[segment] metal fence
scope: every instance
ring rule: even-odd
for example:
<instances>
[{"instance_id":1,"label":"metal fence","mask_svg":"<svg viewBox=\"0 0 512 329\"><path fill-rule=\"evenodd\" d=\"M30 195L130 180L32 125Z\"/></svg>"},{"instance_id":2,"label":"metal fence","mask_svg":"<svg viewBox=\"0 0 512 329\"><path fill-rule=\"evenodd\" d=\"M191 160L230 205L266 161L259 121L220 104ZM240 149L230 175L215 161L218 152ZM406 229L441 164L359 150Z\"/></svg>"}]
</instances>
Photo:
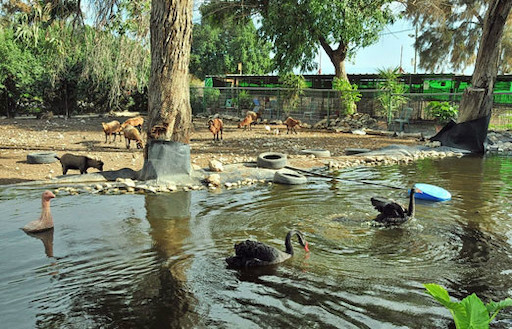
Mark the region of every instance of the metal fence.
<instances>
[{"instance_id":1,"label":"metal fence","mask_svg":"<svg viewBox=\"0 0 512 329\"><path fill-rule=\"evenodd\" d=\"M245 116L246 111L251 110L262 113L262 118L269 120L284 120L288 115L311 124L325 118L335 118L345 115L341 109L341 91L326 89L304 89L292 107L287 100L290 89L281 88L227 87L191 87L191 102L193 114L204 113L209 115L217 113L241 117ZM357 90L361 95L361 99L357 104L357 112L367 114L375 118L390 122L395 118L398 118L405 108L411 108L410 121L434 120L427 109L429 103L433 101L445 101L457 107L461 99L463 93L426 93L395 95L390 92L376 89L372 90ZM491 128L502 129L512 129L512 105L495 104L491 121ZM405 102L399 106L394 106L388 101L396 96L405 97ZM511 93L496 93L494 97L510 97ZM387 97L382 97L387 93Z\"/></svg>"}]
</instances>

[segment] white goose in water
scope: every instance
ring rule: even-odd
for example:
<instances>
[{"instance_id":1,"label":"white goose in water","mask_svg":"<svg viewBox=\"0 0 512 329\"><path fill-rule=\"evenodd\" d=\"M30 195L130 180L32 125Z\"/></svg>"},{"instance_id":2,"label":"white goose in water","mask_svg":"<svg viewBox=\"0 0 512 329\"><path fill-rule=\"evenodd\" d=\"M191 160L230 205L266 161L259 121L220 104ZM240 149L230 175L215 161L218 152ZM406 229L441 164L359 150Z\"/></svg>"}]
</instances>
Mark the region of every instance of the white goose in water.
<instances>
[{"instance_id":1,"label":"white goose in water","mask_svg":"<svg viewBox=\"0 0 512 329\"><path fill-rule=\"evenodd\" d=\"M297 235L299 243L303 246L306 252L309 252L308 243L303 236L302 233L296 230L290 230L287 234L285 241L286 252L284 252L260 242L248 240L234 245L236 255L225 259L229 266L230 267L244 267L263 266L277 264L282 262L293 256L293 248L291 242L291 238L294 234Z\"/></svg>"},{"instance_id":2,"label":"white goose in water","mask_svg":"<svg viewBox=\"0 0 512 329\"><path fill-rule=\"evenodd\" d=\"M50 229L54 227L53 220L50 210L50 200L56 197L51 191L47 190L42 194L42 211L40 216L37 220L30 222L23 227L22 230L28 233L35 233L43 231Z\"/></svg>"},{"instance_id":3,"label":"white goose in water","mask_svg":"<svg viewBox=\"0 0 512 329\"><path fill-rule=\"evenodd\" d=\"M380 213L374 220L379 223L383 224L387 226L394 225L399 225L405 222L409 219L414 217L415 207L415 201L414 194L423 192L416 187L414 185L411 190L409 200L409 204L407 209L403 206L395 201L391 199L387 199L378 197L371 198L371 203Z\"/></svg>"}]
</instances>

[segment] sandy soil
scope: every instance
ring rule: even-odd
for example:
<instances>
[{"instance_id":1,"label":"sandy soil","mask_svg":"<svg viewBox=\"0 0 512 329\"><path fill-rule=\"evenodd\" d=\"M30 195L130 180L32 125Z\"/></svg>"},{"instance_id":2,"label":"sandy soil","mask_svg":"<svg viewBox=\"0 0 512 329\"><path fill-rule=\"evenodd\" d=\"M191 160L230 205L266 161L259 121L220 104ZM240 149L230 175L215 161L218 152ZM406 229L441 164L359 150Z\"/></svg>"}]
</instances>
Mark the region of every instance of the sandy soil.
<instances>
[{"instance_id":1,"label":"sandy soil","mask_svg":"<svg viewBox=\"0 0 512 329\"><path fill-rule=\"evenodd\" d=\"M102 121L116 120L123 122L127 117L106 118L90 117L78 117L69 119L57 118L44 120L21 118L0 120L0 181L2 185L27 181L48 179L63 174L59 161L49 164L27 164L27 154L48 151L52 151L60 155L70 153L99 158L105 163L104 170L115 170L127 167L138 171L143 165L143 151L136 149L133 141L131 148L127 149L123 138L117 138L115 142L105 144L105 138L101 125ZM362 136L344 133L336 133L325 130L299 129L297 135L287 135L285 127L274 125L271 132L267 131L264 124L257 124L250 132L236 127L236 122L225 121L224 141L214 142L211 134L207 128L205 119L194 119L194 130L191 137L191 153L192 163L207 168L209 160L215 158L225 164L237 162L255 161L258 154L263 152L274 151L288 154L293 165L322 166L326 160L312 159L302 155L300 151L306 149L325 149L330 151L333 157L343 156L345 148L361 148L376 149L391 144L416 144L420 142L410 139L400 139L366 135ZM277 135L273 134L276 127L281 132ZM71 171L67 174L79 173L77 171ZM97 171L91 168L89 172Z\"/></svg>"}]
</instances>

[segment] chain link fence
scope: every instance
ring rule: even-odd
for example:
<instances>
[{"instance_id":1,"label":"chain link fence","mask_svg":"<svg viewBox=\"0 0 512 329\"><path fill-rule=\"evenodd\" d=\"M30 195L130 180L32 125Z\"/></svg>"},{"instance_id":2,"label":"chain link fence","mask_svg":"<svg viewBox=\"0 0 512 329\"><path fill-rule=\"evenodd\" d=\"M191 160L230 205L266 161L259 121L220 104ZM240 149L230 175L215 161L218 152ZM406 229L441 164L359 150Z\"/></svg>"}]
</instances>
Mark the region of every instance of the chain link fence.
<instances>
[{"instance_id":1,"label":"chain link fence","mask_svg":"<svg viewBox=\"0 0 512 329\"><path fill-rule=\"evenodd\" d=\"M342 110L341 91L326 89L304 89L293 103L289 102L288 96L291 90L284 88L228 87L190 87L192 113L209 115L218 114L244 117L247 111L251 110L262 114L262 118L269 121L276 120L284 120L288 116L312 124L326 118L333 119L345 116ZM404 115L408 115L407 119L413 122L434 121L435 119L428 110L430 102L447 102L451 105L458 107L463 93L442 93L392 94L388 91L376 89L364 89L355 91L361 94L361 98L357 105L357 113L366 114L372 117L391 124L397 119L404 119ZM512 129L512 93L495 93L496 102L491 119L491 129ZM403 102L397 103L395 98L402 98ZM510 104L502 100L511 100Z\"/></svg>"}]
</instances>

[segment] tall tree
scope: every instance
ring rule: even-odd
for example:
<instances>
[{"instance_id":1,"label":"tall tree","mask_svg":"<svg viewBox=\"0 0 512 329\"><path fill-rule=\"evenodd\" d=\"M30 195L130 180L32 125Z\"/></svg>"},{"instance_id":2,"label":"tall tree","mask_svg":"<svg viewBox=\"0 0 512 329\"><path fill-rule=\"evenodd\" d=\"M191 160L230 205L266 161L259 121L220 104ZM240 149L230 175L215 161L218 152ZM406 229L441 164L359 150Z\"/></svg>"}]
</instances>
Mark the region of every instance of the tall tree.
<instances>
[{"instance_id":1,"label":"tall tree","mask_svg":"<svg viewBox=\"0 0 512 329\"><path fill-rule=\"evenodd\" d=\"M159 139L185 143L189 143L191 128L191 110L189 96L189 67L192 27L193 0L152 0L150 27L151 39L151 70L149 84L149 126L148 135L150 139Z\"/></svg>"},{"instance_id":2,"label":"tall tree","mask_svg":"<svg viewBox=\"0 0 512 329\"><path fill-rule=\"evenodd\" d=\"M406 4L405 15L413 20L413 24L420 30L415 45L420 58L419 67L430 72L452 70L461 71L470 66L474 65L485 22L486 11L490 2L486 0L408 0ZM508 48L505 43L499 63L500 67L512 60L512 52L505 52ZM512 28L512 19L508 20L507 29Z\"/></svg>"},{"instance_id":3,"label":"tall tree","mask_svg":"<svg viewBox=\"0 0 512 329\"><path fill-rule=\"evenodd\" d=\"M345 68L345 60L350 59L358 49L369 46L378 40L378 35L385 25L393 21L393 16L390 6L391 0L312 0L308 1L290 0L273 1L263 0L245 0L227 1L223 0L209 3L204 13L217 16L219 22L227 16L241 17L257 13L261 19L261 31L273 44L274 60L279 71L287 72L298 66L303 70L310 70L316 67L314 60L320 47L324 49L335 68L335 73L337 77L347 80L347 74Z\"/></svg>"},{"instance_id":4,"label":"tall tree","mask_svg":"<svg viewBox=\"0 0 512 329\"><path fill-rule=\"evenodd\" d=\"M480 39L478 43L478 51L470 87L466 89L460 103L459 111L458 124L454 126L449 125L433 138L439 140L445 145L460 147L477 152L485 152L484 144L487 133L488 120L493 106L493 97L494 85L498 70L498 62L500 55L500 44L507 20L512 7L512 0L489 0L485 9L485 16L481 19L483 26ZM466 7L454 8L447 8L446 10L460 11L462 9L471 10L470 4L481 3L476 1L467 1ZM411 0L413 4L431 5L431 1ZM478 12L475 6L474 11ZM468 44L467 39L464 45Z\"/></svg>"}]
</instances>

